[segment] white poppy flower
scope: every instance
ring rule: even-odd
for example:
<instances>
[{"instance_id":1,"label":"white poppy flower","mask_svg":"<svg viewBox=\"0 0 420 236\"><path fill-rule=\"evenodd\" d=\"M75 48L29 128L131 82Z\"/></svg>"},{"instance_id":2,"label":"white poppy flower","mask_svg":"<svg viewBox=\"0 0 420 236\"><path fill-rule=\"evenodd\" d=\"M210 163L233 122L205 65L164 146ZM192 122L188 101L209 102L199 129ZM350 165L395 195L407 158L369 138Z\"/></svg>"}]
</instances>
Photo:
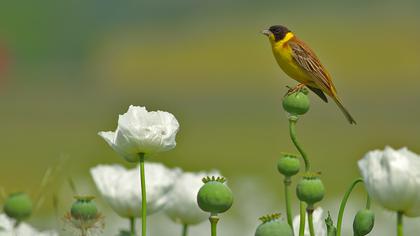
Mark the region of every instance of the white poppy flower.
<instances>
[{"instance_id":1,"label":"white poppy flower","mask_svg":"<svg viewBox=\"0 0 420 236\"><path fill-rule=\"evenodd\" d=\"M379 150L370 151L365 155L363 159L359 160L358 164L365 183L366 188L370 196L384 207L390 210L403 212L406 216L420 216L420 156L410 151L406 148L395 150L390 147L386 147L383 151Z\"/></svg>"},{"instance_id":2,"label":"white poppy flower","mask_svg":"<svg viewBox=\"0 0 420 236\"><path fill-rule=\"evenodd\" d=\"M209 173L203 172L193 173L189 172L185 172L177 178L173 189L170 194L169 199L170 199L165 209L167 215L174 221L181 224L192 225L197 224L209 218L209 214L205 212L200 209L197 203L197 195L199 190L203 185L202 179L207 176L220 176L219 171L213 171Z\"/></svg>"},{"instance_id":3,"label":"white poppy flower","mask_svg":"<svg viewBox=\"0 0 420 236\"><path fill-rule=\"evenodd\" d=\"M315 235L320 236L326 236L327 234L327 230L325 224L323 213L323 209L321 207L317 207L314 211L313 214L313 221L315 233ZM297 235L298 235L300 223L300 215L296 215L293 220L293 228L296 236ZM310 236L309 226L308 221L308 214L306 214L305 227L304 236Z\"/></svg>"},{"instance_id":4,"label":"white poppy flower","mask_svg":"<svg viewBox=\"0 0 420 236\"><path fill-rule=\"evenodd\" d=\"M119 165L98 165L90 170L93 179L101 195L114 211L123 217L141 217L141 200L140 177L138 168L130 169L128 170ZM147 214L152 214L162 209L168 201L168 194L172 189L177 177L180 173L180 169L167 169L163 164L145 162L145 167L146 183L147 189L146 193L147 205Z\"/></svg>"},{"instance_id":5,"label":"white poppy flower","mask_svg":"<svg viewBox=\"0 0 420 236\"><path fill-rule=\"evenodd\" d=\"M7 217L5 214L0 214L0 236L10 236L14 235L31 236L58 236L58 233L54 231L46 231L42 232L37 230L28 224L22 222L15 228L14 229L15 221L16 220Z\"/></svg>"},{"instance_id":6,"label":"white poppy flower","mask_svg":"<svg viewBox=\"0 0 420 236\"><path fill-rule=\"evenodd\" d=\"M115 132L111 131L98 133L118 154L124 157L127 161L134 162L138 161L139 153L143 153L147 155L159 152L167 151L174 148L176 145L175 137L179 129L179 124L175 117L170 113L162 111L154 111L148 112L145 107L133 106L131 105L126 113L119 116L118 122L118 126Z\"/></svg>"}]
</instances>

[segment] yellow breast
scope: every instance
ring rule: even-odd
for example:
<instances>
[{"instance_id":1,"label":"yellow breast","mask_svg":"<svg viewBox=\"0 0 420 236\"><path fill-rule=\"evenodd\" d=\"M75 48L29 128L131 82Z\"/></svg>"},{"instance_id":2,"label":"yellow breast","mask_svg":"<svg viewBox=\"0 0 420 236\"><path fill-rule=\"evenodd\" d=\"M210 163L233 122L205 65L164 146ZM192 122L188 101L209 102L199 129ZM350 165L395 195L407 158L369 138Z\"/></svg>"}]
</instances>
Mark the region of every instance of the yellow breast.
<instances>
[{"instance_id":1,"label":"yellow breast","mask_svg":"<svg viewBox=\"0 0 420 236\"><path fill-rule=\"evenodd\" d=\"M272 42L272 50L278 64L281 68L287 75L301 83L308 84L312 80L307 74L294 60L292 56L292 49L288 46L287 42L293 37L295 36L290 32L286 34L283 40L276 42Z\"/></svg>"}]
</instances>

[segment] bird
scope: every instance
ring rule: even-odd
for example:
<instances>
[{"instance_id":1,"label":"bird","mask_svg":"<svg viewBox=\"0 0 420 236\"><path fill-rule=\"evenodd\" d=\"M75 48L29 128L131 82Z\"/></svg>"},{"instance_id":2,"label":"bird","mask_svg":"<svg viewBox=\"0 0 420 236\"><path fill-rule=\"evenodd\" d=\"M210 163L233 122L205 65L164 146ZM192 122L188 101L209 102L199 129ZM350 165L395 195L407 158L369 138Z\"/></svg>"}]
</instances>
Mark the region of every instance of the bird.
<instances>
[{"instance_id":1,"label":"bird","mask_svg":"<svg viewBox=\"0 0 420 236\"><path fill-rule=\"evenodd\" d=\"M330 74L322 64L312 49L305 43L301 40L290 30L286 27L281 25L274 25L260 32L267 36L271 45L274 56L281 69L291 78L299 82L299 83L296 87L289 89L288 94L301 90L306 86L308 88L320 97L324 102L328 102L327 94L337 105L343 113L350 124L356 124L356 122L348 111L343 105L337 94L337 91L334 85Z\"/></svg>"}]
</instances>

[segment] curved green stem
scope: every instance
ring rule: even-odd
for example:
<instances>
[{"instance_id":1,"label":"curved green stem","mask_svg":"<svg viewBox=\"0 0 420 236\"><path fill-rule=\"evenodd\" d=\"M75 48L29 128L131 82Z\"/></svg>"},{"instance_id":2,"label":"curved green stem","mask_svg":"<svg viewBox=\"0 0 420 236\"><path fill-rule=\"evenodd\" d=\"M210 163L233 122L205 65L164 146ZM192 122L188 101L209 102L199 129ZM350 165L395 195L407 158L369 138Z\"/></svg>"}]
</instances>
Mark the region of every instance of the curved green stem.
<instances>
[{"instance_id":1,"label":"curved green stem","mask_svg":"<svg viewBox=\"0 0 420 236\"><path fill-rule=\"evenodd\" d=\"M371 205L371 199L369 195L370 194L367 194L366 205L366 209L370 209Z\"/></svg>"},{"instance_id":2,"label":"curved green stem","mask_svg":"<svg viewBox=\"0 0 420 236\"><path fill-rule=\"evenodd\" d=\"M217 236L217 224L219 220L219 216L218 218L217 214L211 214L210 218L209 218L211 225L211 236Z\"/></svg>"},{"instance_id":3,"label":"curved green stem","mask_svg":"<svg viewBox=\"0 0 420 236\"><path fill-rule=\"evenodd\" d=\"M310 163L308 158L305 152L300 145L297 140L296 135L296 125L298 118L297 116L290 116L289 119L289 126L290 136L292 140L292 141L301 155L304 161L305 165L305 170L307 173L310 169Z\"/></svg>"},{"instance_id":4,"label":"curved green stem","mask_svg":"<svg viewBox=\"0 0 420 236\"><path fill-rule=\"evenodd\" d=\"M309 226L310 236L315 236L315 232L313 222L313 209L307 209L308 217L308 222Z\"/></svg>"},{"instance_id":5,"label":"curved green stem","mask_svg":"<svg viewBox=\"0 0 420 236\"><path fill-rule=\"evenodd\" d=\"M145 174L144 163L145 157L144 153L140 153L139 155L140 171L141 188L142 202L142 210L141 214L142 218L142 236L146 236L147 215L147 206L146 191L145 178Z\"/></svg>"},{"instance_id":6,"label":"curved green stem","mask_svg":"<svg viewBox=\"0 0 420 236\"><path fill-rule=\"evenodd\" d=\"M364 181L360 178L358 178L352 183L346 192L341 202L338 216L337 223L337 236L339 236L341 235L341 231L343 216L346 204L350 194L354 188L358 183L362 182ZM369 201L370 203L370 200Z\"/></svg>"},{"instance_id":7,"label":"curved green stem","mask_svg":"<svg viewBox=\"0 0 420 236\"><path fill-rule=\"evenodd\" d=\"M284 180L285 197L286 211L287 217L287 221L293 232L293 224L292 215L293 215L291 207L290 189L291 182L291 178L288 176L286 176ZM294 235L294 232L293 233Z\"/></svg>"},{"instance_id":8,"label":"curved green stem","mask_svg":"<svg viewBox=\"0 0 420 236\"><path fill-rule=\"evenodd\" d=\"M398 213L397 211L397 236L403 236L403 212L399 211Z\"/></svg>"},{"instance_id":9,"label":"curved green stem","mask_svg":"<svg viewBox=\"0 0 420 236\"><path fill-rule=\"evenodd\" d=\"M135 236L135 219L134 217L130 217L130 234L133 236Z\"/></svg>"},{"instance_id":10,"label":"curved green stem","mask_svg":"<svg viewBox=\"0 0 420 236\"><path fill-rule=\"evenodd\" d=\"M182 232L182 236L187 236L188 232L188 226L189 225L185 224L183 226Z\"/></svg>"},{"instance_id":11,"label":"curved green stem","mask_svg":"<svg viewBox=\"0 0 420 236\"><path fill-rule=\"evenodd\" d=\"M300 219L299 232L299 236L304 236L305 228L305 219L306 217L305 204L302 200L300 203Z\"/></svg>"}]
</instances>

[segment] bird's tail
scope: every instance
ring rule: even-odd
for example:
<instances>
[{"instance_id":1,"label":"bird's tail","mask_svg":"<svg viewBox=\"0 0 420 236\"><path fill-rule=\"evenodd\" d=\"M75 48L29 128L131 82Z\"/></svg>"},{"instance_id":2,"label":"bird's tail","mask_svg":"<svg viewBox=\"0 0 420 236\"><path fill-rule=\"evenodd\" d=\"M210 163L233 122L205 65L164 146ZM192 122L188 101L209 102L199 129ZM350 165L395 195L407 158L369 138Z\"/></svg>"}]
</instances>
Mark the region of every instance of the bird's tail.
<instances>
[{"instance_id":1,"label":"bird's tail","mask_svg":"<svg viewBox=\"0 0 420 236\"><path fill-rule=\"evenodd\" d=\"M337 96L333 96L333 98L335 102L343 113L348 121L349 121L350 124L356 124L356 122L351 115L347 109L343 106L341 102Z\"/></svg>"}]
</instances>

